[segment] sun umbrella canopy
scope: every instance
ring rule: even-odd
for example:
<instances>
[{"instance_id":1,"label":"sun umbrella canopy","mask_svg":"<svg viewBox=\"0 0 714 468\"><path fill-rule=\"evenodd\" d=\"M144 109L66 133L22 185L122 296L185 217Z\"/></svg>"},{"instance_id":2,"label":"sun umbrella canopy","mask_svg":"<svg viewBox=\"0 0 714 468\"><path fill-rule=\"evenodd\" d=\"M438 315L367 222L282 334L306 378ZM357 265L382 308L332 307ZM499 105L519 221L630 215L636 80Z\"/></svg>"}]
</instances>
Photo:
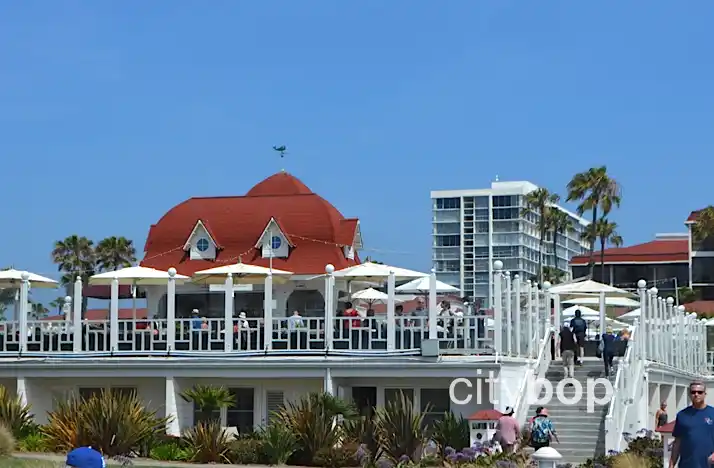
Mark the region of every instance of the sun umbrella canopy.
<instances>
[{"instance_id":1,"label":"sun umbrella canopy","mask_svg":"<svg viewBox=\"0 0 714 468\"><path fill-rule=\"evenodd\" d=\"M637 307L641 304L635 300L625 297L609 297L605 296L605 305L612 307ZM575 298L563 301L564 304L591 305L598 305L600 302L600 297L589 296L587 297L583 297Z\"/></svg>"},{"instance_id":2,"label":"sun umbrella canopy","mask_svg":"<svg viewBox=\"0 0 714 468\"><path fill-rule=\"evenodd\" d=\"M357 292L352 294L352 299L362 300L368 302L387 302L388 298L388 294L374 289L373 288L369 288ZM399 301L399 299L395 298L395 301Z\"/></svg>"},{"instance_id":3,"label":"sun umbrella canopy","mask_svg":"<svg viewBox=\"0 0 714 468\"><path fill-rule=\"evenodd\" d=\"M641 307L626 313L619 316L618 319L623 320L631 320L638 319L641 315Z\"/></svg>"},{"instance_id":4,"label":"sun umbrella canopy","mask_svg":"<svg viewBox=\"0 0 714 468\"><path fill-rule=\"evenodd\" d=\"M390 272L394 272L397 281L406 280L428 276L427 274L407 269L369 262L358 265L334 272L334 277L343 279L368 281L377 278L385 279L390 276Z\"/></svg>"},{"instance_id":5,"label":"sun umbrella canopy","mask_svg":"<svg viewBox=\"0 0 714 468\"><path fill-rule=\"evenodd\" d=\"M562 284L550 288L549 292L553 294L569 295L584 294L599 294L603 292L608 295L631 295L631 293L625 290L591 280Z\"/></svg>"},{"instance_id":6,"label":"sun umbrella canopy","mask_svg":"<svg viewBox=\"0 0 714 468\"><path fill-rule=\"evenodd\" d=\"M22 271L14 269L9 269L0 271L0 289L11 289L20 288L22 280L22 275L26 273L30 282L31 288L54 288L58 286L58 282L54 280L29 272Z\"/></svg>"},{"instance_id":7,"label":"sun umbrella canopy","mask_svg":"<svg viewBox=\"0 0 714 468\"><path fill-rule=\"evenodd\" d=\"M168 284L169 276L168 272L147 267L135 266L114 271L110 271L94 275L89 278L89 285L110 285L115 277L121 285L135 285L139 286L160 285ZM187 276L176 274L174 277L178 285L189 280Z\"/></svg>"},{"instance_id":8,"label":"sun umbrella canopy","mask_svg":"<svg viewBox=\"0 0 714 468\"><path fill-rule=\"evenodd\" d=\"M561 315L564 317L575 317L575 310L580 310L583 318L599 318L600 316L599 311L583 306L574 305L563 310Z\"/></svg>"},{"instance_id":9,"label":"sun umbrella canopy","mask_svg":"<svg viewBox=\"0 0 714 468\"><path fill-rule=\"evenodd\" d=\"M264 282L267 275L272 274L274 282L283 283L288 281L293 274L292 272L268 268L256 265L242 263L238 263L200 271L196 272L193 277L194 282L209 284L223 284L228 274L232 274L234 283L239 284L260 284Z\"/></svg>"},{"instance_id":10,"label":"sun umbrella canopy","mask_svg":"<svg viewBox=\"0 0 714 468\"><path fill-rule=\"evenodd\" d=\"M396 291L401 293L426 294L430 292L430 276L427 276L415 279L403 285L396 288ZM459 289L450 285L437 280L436 283L436 292L441 293L460 292Z\"/></svg>"}]
</instances>

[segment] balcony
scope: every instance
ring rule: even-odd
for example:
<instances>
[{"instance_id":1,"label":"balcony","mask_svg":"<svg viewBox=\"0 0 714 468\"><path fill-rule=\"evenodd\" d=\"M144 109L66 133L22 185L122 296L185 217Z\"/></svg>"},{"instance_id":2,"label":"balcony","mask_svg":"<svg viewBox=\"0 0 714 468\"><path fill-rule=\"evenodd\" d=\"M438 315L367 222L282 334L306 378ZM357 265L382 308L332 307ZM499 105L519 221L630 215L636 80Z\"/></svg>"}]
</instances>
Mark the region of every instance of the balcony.
<instances>
[{"instance_id":1,"label":"balcony","mask_svg":"<svg viewBox=\"0 0 714 468\"><path fill-rule=\"evenodd\" d=\"M28 320L26 340L21 338L19 321L6 321L0 327L0 356L6 357L133 356L215 356L219 353L241 356L333 354L338 355L392 354L417 355L421 353L422 342L429 338L428 318L410 317L395 317L394 327L388 327L386 317L335 317L329 325L324 318L271 318L271 328L266 330L265 319L212 319L200 318L178 319L119 320L115 334L112 329L110 320L85 320L76 325L66 321ZM485 315L468 315L461 317L439 317L435 339L439 342L440 354L469 355L492 354L492 334Z\"/></svg>"}]
</instances>

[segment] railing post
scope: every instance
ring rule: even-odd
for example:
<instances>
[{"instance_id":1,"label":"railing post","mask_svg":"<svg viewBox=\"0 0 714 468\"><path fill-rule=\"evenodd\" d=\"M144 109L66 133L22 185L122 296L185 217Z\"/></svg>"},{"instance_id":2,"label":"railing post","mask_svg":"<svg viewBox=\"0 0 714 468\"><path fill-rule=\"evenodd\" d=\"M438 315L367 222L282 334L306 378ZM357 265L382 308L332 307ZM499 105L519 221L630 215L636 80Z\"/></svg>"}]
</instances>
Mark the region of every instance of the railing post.
<instances>
[{"instance_id":1,"label":"railing post","mask_svg":"<svg viewBox=\"0 0 714 468\"><path fill-rule=\"evenodd\" d=\"M325 347L327 351L331 350L333 346L334 332L335 328L334 319L334 307L332 307L332 302L334 290L334 276L333 276L335 268L332 264L327 264L325 270L326 274L325 289L326 290L325 297ZM340 328L343 324L339 323Z\"/></svg>"},{"instance_id":2,"label":"railing post","mask_svg":"<svg viewBox=\"0 0 714 468\"><path fill-rule=\"evenodd\" d=\"M560 295L558 294L551 295L553 302L554 308L553 313L554 317L553 320L555 325L554 330L555 336L557 337L563 325L561 310ZM556 357L560 357L560 351L559 346L555 346L555 351Z\"/></svg>"},{"instance_id":3,"label":"railing post","mask_svg":"<svg viewBox=\"0 0 714 468\"><path fill-rule=\"evenodd\" d=\"M393 351L396 347L395 304L395 271L389 271L388 283L387 318L387 351Z\"/></svg>"},{"instance_id":4,"label":"railing post","mask_svg":"<svg viewBox=\"0 0 714 468\"><path fill-rule=\"evenodd\" d=\"M677 345L678 351L677 349L678 367L679 369L683 369L686 365L686 356L685 352L686 348L685 331L685 307L681 305L677 307L677 319L678 329L677 338L675 342Z\"/></svg>"},{"instance_id":5,"label":"railing post","mask_svg":"<svg viewBox=\"0 0 714 468\"><path fill-rule=\"evenodd\" d=\"M493 264L494 272L493 274L494 286L493 296L494 294L493 315L494 326L493 335L493 345L495 354L498 355L502 354L502 338L503 334L502 321L502 289L503 263L497 259Z\"/></svg>"},{"instance_id":6,"label":"railing post","mask_svg":"<svg viewBox=\"0 0 714 468\"><path fill-rule=\"evenodd\" d=\"M231 352L233 347L233 313L234 309L233 286L234 285L232 272L226 275L224 297L224 352Z\"/></svg>"},{"instance_id":7,"label":"railing post","mask_svg":"<svg viewBox=\"0 0 714 468\"><path fill-rule=\"evenodd\" d=\"M175 268L171 267L168 271L169 277L167 283L167 300L166 305L167 309L166 318L166 329L167 351L170 352L175 349L176 323L175 310L175 300L176 292L175 277L177 273Z\"/></svg>"},{"instance_id":8,"label":"railing post","mask_svg":"<svg viewBox=\"0 0 714 468\"><path fill-rule=\"evenodd\" d=\"M113 352L118 351L119 347L118 345L119 339L119 323L118 319L119 311L118 303L119 299L119 279L115 276L111 282L110 317L110 322L109 326L110 330L110 349Z\"/></svg>"},{"instance_id":9,"label":"railing post","mask_svg":"<svg viewBox=\"0 0 714 468\"><path fill-rule=\"evenodd\" d=\"M666 314L666 303L664 298L658 296L658 306L660 321L659 346L661 353L661 362L665 364L668 362L666 343L665 337L666 339L667 324L665 320Z\"/></svg>"},{"instance_id":10,"label":"railing post","mask_svg":"<svg viewBox=\"0 0 714 468\"><path fill-rule=\"evenodd\" d=\"M551 287L551 282L545 281L542 286L543 305L543 321L544 327L542 337L546 334L548 330L554 331L553 316L551 306L551 299L549 291Z\"/></svg>"},{"instance_id":11,"label":"railing post","mask_svg":"<svg viewBox=\"0 0 714 468\"><path fill-rule=\"evenodd\" d=\"M429 283L428 312L428 333L429 339L434 340L438 339L437 333L438 333L436 316L437 304L437 285L436 270L432 268Z\"/></svg>"},{"instance_id":12,"label":"railing post","mask_svg":"<svg viewBox=\"0 0 714 468\"><path fill-rule=\"evenodd\" d=\"M18 322L19 334L19 348L21 353L27 352L28 331L29 295L30 285L28 272L21 272L21 281L19 299L20 302Z\"/></svg>"},{"instance_id":13,"label":"railing post","mask_svg":"<svg viewBox=\"0 0 714 468\"><path fill-rule=\"evenodd\" d=\"M82 320L83 292L83 285L81 276L78 275L74 283L74 292L73 290L74 297L72 318L73 334L73 352L78 353L82 351L83 347L83 342L82 329L83 325Z\"/></svg>"},{"instance_id":14,"label":"railing post","mask_svg":"<svg viewBox=\"0 0 714 468\"><path fill-rule=\"evenodd\" d=\"M643 361L650 359L650 355L648 352L649 341L648 336L648 324L649 316L647 304L647 299L648 295L646 289L647 283L645 279L640 279L637 284L638 292L640 303L640 318L635 339L639 341L640 343L639 347L640 357Z\"/></svg>"},{"instance_id":15,"label":"railing post","mask_svg":"<svg viewBox=\"0 0 714 468\"><path fill-rule=\"evenodd\" d=\"M534 330L533 323L534 319L533 314L533 297L532 292L533 284L529 279L526 283L526 287L527 301L526 305L527 325L527 347L528 357L531 358L533 357L533 348Z\"/></svg>"},{"instance_id":16,"label":"railing post","mask_svg":"<svg viewBox=\"0 0 714 468\"><path fill-rule=\"evenodd\" d=\"M521 344L522 340L521 327L521 280L519 275L515 275L513 279L515 286L515 309L514 313L515 339L515 352L516 356L521 356Z\"/></svg>"},{"instance_id":17,"label":"railing post","mask_svg":"<svg viewBox=\"0 0 714 468\"><path fill-rule=\"evenodd\" d=\"M273 280L272 273L269 271L264 280L264 348L267 351L272 349L273 329L273 308L272 304L273 288ZM326 288L324 301L327 315L329 300L329 294L330 290ZM329 273L326 279L326 284L330 276ZM332 271L334 271L334 267L332 267Z\"/></svg>"},{"instance_id":18,"label":"railing post","mask_svg":"<svg viewBox=\"0 0 714 468\"><path fill-rule=\"evenodd\" d=\"M506 326L506 352L510 357L513 353L513 334L512 297L512 281L510 272L505 272L505 316L504 318Z\"/></svg>"},{"instance_id":19,"label":"railing post","mask_svg":"<svg viewBox=\"0 0 714 468\"><path fill-rule=\"evenodd\" d=\"M674 332L676 323L674 313L674 307L673 305L675 301L673 297L669 296L666 300L666 321L667 331L666 336L667 350L667 362L669 365L674 367L676 365L674 351L674 346L675 336Z\"/></svg>"},{"instance_id":20,"label":"railing post","mask_svg":"<svg viewBox=\"0 0 714 468\"><path fill-rule=\"evenodd\" d=\"M651 349L651 359L658 362L660 358L659 343L659 336L658 338L659 331L658 324L659 326L657 306L658 305L657 296L658 291L656 287L652 287L649 291L648 304L652 319L651 323L652 325L652 331L650 334L652 344Z\"/></svg>"}]
</instances>

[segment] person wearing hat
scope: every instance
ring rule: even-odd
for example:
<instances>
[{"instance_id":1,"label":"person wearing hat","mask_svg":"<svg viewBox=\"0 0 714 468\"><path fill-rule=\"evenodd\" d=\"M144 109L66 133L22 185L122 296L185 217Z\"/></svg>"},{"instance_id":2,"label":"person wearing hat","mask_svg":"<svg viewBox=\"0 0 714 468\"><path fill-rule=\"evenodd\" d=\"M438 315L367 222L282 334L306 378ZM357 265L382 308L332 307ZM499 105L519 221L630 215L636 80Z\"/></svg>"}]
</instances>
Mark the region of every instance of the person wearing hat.
<instances>
[{"instance_id":1,"label":"person wearing hat","mask_svg":"<svg viewBox=\"0 0 714 468\"><path fill-rule=\"evenodd\" d=\"M517 420L513 417L514 411L511 407L506 407L505 411L502 416L498 419L496 427L497 441L499 442L504 453L514 453L516 443L520 434L520 428Z\"/></svg>"},{"instance_id":2,"label":"person wearing hat","mask_svg":"<svg viewBox=\"0 0 714 468\"><path fill-rule=\"evenodd\" d=\"M76 468L106 468L105 460L100 452L90 447L80 447L69 452L65 463L67 467Z\"/></svg>"},{"instance_id":3,"label":"person wearing hat","mask_svg":"<svg viewBox=\"0 0 714 468\"><path fill-rule=\"evenodd\" d=\"M551 440L554 438L558 443L559 441L556 431L553 426L552 421L548 418L549 414L547 408L542 408L540 412L535 417L531 425L530 438L530 446L537 451L541 448L550 446Z\"/></svg>"}]
</instances>

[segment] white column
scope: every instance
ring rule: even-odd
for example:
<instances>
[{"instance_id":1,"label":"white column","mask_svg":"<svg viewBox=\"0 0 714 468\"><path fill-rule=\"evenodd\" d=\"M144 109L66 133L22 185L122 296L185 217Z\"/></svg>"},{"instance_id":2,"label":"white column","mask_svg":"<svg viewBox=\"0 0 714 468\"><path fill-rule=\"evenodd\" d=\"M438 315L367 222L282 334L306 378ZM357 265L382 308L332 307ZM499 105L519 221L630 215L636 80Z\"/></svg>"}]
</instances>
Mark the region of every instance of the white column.
<instances>
[{"instance_id":1,"label":"white column","mask_svg":"<svg viewBox=\"0 0 714 468\"><path fill-rule=\"evenodd\" d=\"M272 350L273 326L273 309L272 305L273 299L273 281L272 274L268 273L265 278L264 289L264 345L266 350ZM325 304L327 308L328 294L329 290L326 290Z\"/></svg>"},{"instance_id":2,"label":"white column","mask_svg":"<svg viewBox=\"0 0 714 468\"><path fill-rule=\"evenodd\" d=\"M437 293L436 284L437 280L436 275L436 270L432 269L430 274L429 291L429 295L428 302L429 300L428 312L428 338L433 340L438 339L437 332Z\"/></svg>"},{"instance_id":3,"label":"white column","mask_svg":"<svg viewBox=\"0 0 714 468\"><path fill-rule=\"evenodd\" d=\"M82 316L83 294L83 286L81 276L78 275L74 283L74 288L73 295L74 293L73 312L73 351L76 353L82 352Z\"/></svg>"},{"instance_id":4,"label":"white column","mask_svg":"<svg viewBox=\"0 0 714 468\"><path fill-rule=\"evenodd\" d=\"M325 370L324 383L323 388L324 392L330 395L335 395L335 390L334 381L332 377L331 370L328 366Z\"/></svg>"},{"instance_id":5,"label":"white column","mask_svg":"<svg viewBox=\"0 0 714 468\"><path fill-rule=\"evenodd\" d=\"M544 447L539 449L530 456L537 462L538 468L555 468L561 463L559 463L562 459L562 455L555 449L551 447Z\"/></svg>"},{"instance_id":6,"label":"white column","mask_svg":"<svg viewBox=\"0 0 714 468\"><path fill-rule=\"evenodd\" d=\"M651 312L651 316L652 332L650 333L652 344L651 351L652 349L652 360L656 361L660 361L659 336L659 327L658 304L658 300L657 295L658 291L656 287L652 287L649 291L648 302L649 311Z\"/></svg>"},{"instance_id":7,"label":"white column","mask_svg":"<svg viewBox=\"0 0 714 468\"><path fill-rule=\"evenodd\" d=\"M522 337L521 328L521 280L519 275L515 275L513 279L515 286L515 308L514 312L515 340L515 354L520 357L521 354L521 335Z\"/></svg>"},{"instance_id":8,"label":"white column","mask_svg":"<svg viewBox=\"0 0 714 468\"><path fill-rule=\"evenodd\" d=\"M692 325L693 321L693 314L688 313L686 316L685 329L685 336L688 338L693 335L693 329ZM688 339L688 343L686 357L687 361L686 362L686 370L691 372L693 367L692 364L692 348L691 344Z\"/></svg>"},{"instance_id":9,"label":"white column","mask_svg":"<svg viewBox=\"0 0 714 468\"><path fill-rule=\"evenodd\" d=\"M660 320L659 347L661 352L661 356L660 361L666 364L668 359L666 353L666 325L665 319L666 315L666 303L663 297L658 297L658 310Z\"/></svg>"},{"instance_id":10,"label":"white column","mask_svg":"<svg viewBox=\"0 0 714 468\"><path fill-rule=\"evenodd\" d=\"M335 326L334 313L335 309L333 305L335 279L333 275L335 268L332 264L328 264L325 269L326 273L325 287L326 291L325 300L325 346L326 350L331 350L333 346L334 332ZM343 324L337 324L341 326Z\"/></svg>"},{"instance_id":11,"label":"white column","mask_svg":"<svg viewBox=\"0 0 714 468\"><path fill-rule=\"evenodd\" d=\"M180 436L180 424L178 410L178 401L177 397L178 389L173 376L170 376L165 378L165 414L169 419L166 424L166 433L171 436Z\"/></svg>"},{"instance_id":12,"label":"white column","mask_svg":"<svg viewBox=\"0 0 714 468\"><path fill-rule=\"evenodd\" d=\"M512 305L513 301L512 292L512 281L510 272L506 272L505 277L505 305L504 312L505 312L503 320L505 321L506 329L506 346L505 350L508 356L513 355L513 326Z\"/></svg>"},{"instance_id":13,"label":"white column","mask_svg":"<svg viewBox=\"0 0 714 468\"><path fill-rule=\"evenodd\" d=\"M663 461L662 468L669 468L671 456L670 446L671 438L671 434L664 433L662 434L663 448ZM675 392L675 389L673 387L672 392ZM676 407L674 404L672 407Z\"/></svg>"},{"instance_id":14,"label":"white column","mask_svg":"<svg viewBox=\"0 0 714 468\"><path fill-rule=\"evenodd\" d=\"M543 298L543 320L544 328L543 332L545 336L546 330L550 330L554 331L553 318L551 306L551 296L549 292L551 286L551 282L545 281L542 286L543 288L542 294Z\"/></svg>"},{"instance_id":15,"label":"white column","mask_svg":"<svg viewBox=\"0 0 714 468\"><path fill-rule=\"evenodd\" d=\"M395 350L396 345L395 340L396 327L395 326L395 275L394 271L389 271L388 284L387 317L387 350L390 351ZM432 312L428 311L431 317Z\"/></svg>"},{"instance_id":16,"label":"white column","mask_svg":"<svg viewBox=\"0 0 714 468\"><path fill-rule=\"evenodd\" d=\"M117 277L114 277L111 282L110 309L110 321L109 325L110 331L110 350L114 351L118 351L119 331L119 323L118 319L119 311L118 303L119 299L119 281Z\"/></svg>"},{"instance_id":17,"label":"white column","mask_svg":"<svg viewBox=\"0 0 714 468\"><path fill-rule=\"evenodd\" d=\"M532 292L533 284L529 279L526 283L527 304L526 302L527 326L526 334L527 336L527 349L528 357L531 358L533 357L533 350L534 330L533 323L534 319L533 314L533 297Z\"/></svg>"},{"instance_id":18,"label":"white column","mask_svg":"<svg viewBox=\"0 0 714 468\"><path fill-rule=\"evenodd\" d=\"M699 353L699 373L703 374L707 374L707 330L706 319L701 319L700 324L701 336L702 338L700 342Z\"/></svg>"},{"instance_id":19,"label":"white column","mask_svg":"<svg viewBox=\"0 0 714 468\"><path fill-rule=\"evenodd\" d=\"M650 355L648 351L649 342L648 329L648 324L649 316L647 308L647 293L646 289L647 283L644 279L640 279L637 284L640 306L640 315L638 327L635 333L635 339L640 342L639 347L640 357L642 360L646 360L650 359Z\"/></svg>"},{"instance_id":20,"label":"white column","mask_svg":"<svg viewBox=\"0 0 714 468\"><path fill-rule=\"evenodd\" d=\"M665 335L666 343L667 364L671 366L676 366L674 347L675 325L674 308L673 306L674 302L674 298L670 296L666 300L666 312L665 316L666 324L666 331Z\"/></svg>"},{"instance_id":21,"label":"white column","mask_svg":"<svg viewBox=\"0 0 714 468\"><path fill-rule=\"evenodd\" d=\"M25 377L19 375L16 379L16 394L22 406L28 406L29 402L27 387L27 383Z\"/></svg>"},{"instance_id":22,"label":"white column","mask_svg":"<svg viewBox=\"0 0 714 468\"><path fill-rule=\"evenodd\" d=\"M678 359L678 369L684 369L686 365L686 342L685 335L686 329L685 318L686 320L685 313L686 314L684 306L681 305L677 307L677 315L678 330L676 343L678 347L677 353Z\"/></svg>"},{"instance_id":23,"label":"white column","mask_svg":"<svg viewBox=\"0 0 714 468\"><path fill-rule=\"evenodd\" d=\"M599 339L602 339L602 334L604 334L606 330L606 295L604 291L599 292L599 323L600 335L601 335Z\"/></svg>"},{"instance_id":24,"label":"white column","mask_svg":"<svg viewBox=\"0 0 714 468\"><path fill-rule=\"evenodd\" d=\"M166 329L167 351L172 352L175 347L176 321L175 313L176 305L175 299L176 295L176 290L175 277L177 273L175 268L172 267L168 269L169 278L167 282L166 323Z\"/></svg>"},{"instance_id":25,"label":"white column","mask_svg":"<svg viewBox=\"0 0 714 468\"><path fill-rule=\"evenodd\" d=\"M494 339L493 344L495 355L501 355L502 353L503 322L502 315L502 287L503 275L502 271L503 265L502 261L496 260L493 265L494 271L493 275L494 287L493 317L494 323L494 328L493 333Z\"/></svg>"},{"instance_id":26,"label":"white column","mask_svg":"<svg viewBox=\"0 0 714 468\"><path fill-rule=\"evenodd\" d=\"M233 277L231 273L226 274L224 297L224 352L231 352L233 349L233 320L234 304L233 297L234 293L233 288Z\"/></svg>"},{"instance_id":27,"label":"white column","mask_svg":"<svg viewBox=\"0 0 714 468\"><path fill-rule=\"evenodd\" d=\"M28 304L30 286L29 279L29 273L25 272L22 272L19 299L20 304L18 320L19 336L19 348L21 353L27 351L28 329L28 324L29 302Z\"/></svg>"},{"instance_id":28,"label":"white column","mask_svg":"<svg viewBox=\"0 0 714 468\"><path fill-rule=\"evenodd\" d=\"M554 307L553 313L554 317L554 321L555 325L554 330L556 337L557 338L563 323L561 311L560 294L553 294L552 296ZM560 347L556 345L556 357L560 357Z\"/></svg>"},{"instance_id":29,"label":"white column","mask_svg":"<svg viewBox=\"0 0 714 468\"><path fill-rule=\"evenodd\" d=\"M532 297L531 302L531 319L533 322L533 329L535 333L535 343L538 343L542 335L540 332L540 324L539 317L540 309L538 300L539 288L537 282L533 282L531 286L531 293ZM534 356L535 358L535 353L537 353L537 349L535 349Z\"/></svg>"}]
</instances>

